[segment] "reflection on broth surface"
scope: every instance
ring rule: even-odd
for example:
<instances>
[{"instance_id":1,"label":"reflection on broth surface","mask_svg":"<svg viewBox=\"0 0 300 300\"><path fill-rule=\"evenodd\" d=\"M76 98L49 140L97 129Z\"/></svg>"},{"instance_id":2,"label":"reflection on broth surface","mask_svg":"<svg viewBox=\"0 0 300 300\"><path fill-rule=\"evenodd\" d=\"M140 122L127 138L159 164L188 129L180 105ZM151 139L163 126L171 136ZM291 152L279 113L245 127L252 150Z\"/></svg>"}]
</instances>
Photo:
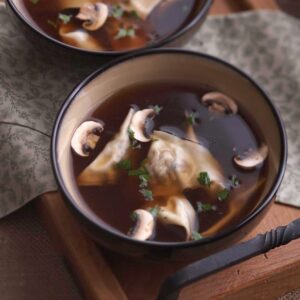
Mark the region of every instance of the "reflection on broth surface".
<instances>
[{"instance_id":1,"label":"reflection on broth surface","mask_svg":"<svg viewBox=\"0 0 300 300\"><path fill-rule=\"evenodd\" d=\"M88 1L78 0L22 0L24 5L32 20L46 33L56 39L73 46L95 51L120 51L143 47L158 41L166 37L180 29L188 20L193 10L196 0L92 0Z\"/></svg>"},{"instance_id":2,"label":"reflection on broth surface","mask_svg":"<svg viewBox=\"0 0 300 300\"><path fill-rule=\"evenodd\" d=\"M214 92L212 88L204 86L192 86L175 83L153 83L148 85L134 86L121 91L103 103L86 121L92 121L93 126L83 130L79 128L73 138L82 145L83 154L74 147L72 151L74 173L79 191L87 205L104 221L116 229L139 240L172 241L194 240L214 235L240 222L256 205L263 187L266 170L263 160L267 157L259 156L262 143L242 114L242 108L237 106L233 99L224 99L225 95ZM236 164L234 158L247 163L247 168ZM246 160L250 157L252 165ZM255 155L262 159L255 160Z\"/></svg>"}]
</instances>

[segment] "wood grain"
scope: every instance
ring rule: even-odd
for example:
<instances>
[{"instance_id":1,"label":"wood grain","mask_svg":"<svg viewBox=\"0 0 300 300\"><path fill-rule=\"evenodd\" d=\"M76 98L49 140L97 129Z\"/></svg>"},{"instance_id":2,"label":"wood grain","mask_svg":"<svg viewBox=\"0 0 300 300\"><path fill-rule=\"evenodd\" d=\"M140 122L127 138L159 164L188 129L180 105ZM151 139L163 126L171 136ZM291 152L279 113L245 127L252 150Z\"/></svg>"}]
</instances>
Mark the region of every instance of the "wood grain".
<instances>
[{"instance_id":1,"label":"wood grain","mask_svg":"<svg viewBox=\"0 0 300 300\"><path fill-rule=\"evenodd\" d=\"M126 300L127 298L118 281L115 277L110 267L94 243L83 232L80 226L67 209L62 199L58 193L49 193L42 196L37 205L38 211L50 234L68 261L75 275L80 283L82 290L85 295L86 299L97 300Z\"/></svg>"},{"instance_id":2,"label":"wood grain","mask_svg":"<svg viewBox=\"0 0 300 300\"><path fill-rule=\"evenodd\" d=\"M219 298L226 299L273 299L294 289L300 287L300 260L299 256L300 240L296 240L285 246L272 250L268 254L259 256L233 267L227 269L212 276L210 276L195 284L187 288L183 291L181 299L215 299ZM266 216L256 229L246 236L245 241L259 233L264 232L278 226L287 224L295 219L300 217L300 210L278 204L274 204Z\"/></svg>"},{"instance_id":3,"label":"wood grain","mask_svg":"<svg viewBox=\"0 0 300 300\"><path fill-rule=\"evenodd\" d=\"M273 0L215 0L210 10L210 14L214 15L227 14L233 12L262 9L275 10L279 9L277 2Z\"/></svg>"}]
</instances>

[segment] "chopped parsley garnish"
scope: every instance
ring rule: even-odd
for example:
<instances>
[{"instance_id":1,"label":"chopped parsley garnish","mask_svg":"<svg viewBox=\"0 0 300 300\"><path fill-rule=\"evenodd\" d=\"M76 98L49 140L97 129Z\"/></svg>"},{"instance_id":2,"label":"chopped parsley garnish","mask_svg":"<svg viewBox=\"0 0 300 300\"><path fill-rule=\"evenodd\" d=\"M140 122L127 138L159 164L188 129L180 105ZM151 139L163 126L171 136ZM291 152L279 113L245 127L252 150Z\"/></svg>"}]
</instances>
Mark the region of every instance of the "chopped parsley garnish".
<instances>
[{"instance_id":1,"label":"chopped parsley garnish","mask_svg":"<svg viewBox=\"0 0 300 300\"><path fill-rule=\"evenodd\" d=\"M210 177L209 176L207 172L200 172L197 179L198 181L201 185L210 187L211 183Z\"/></svg>"},{"instance_id":2,"label":"chopped parsley garnish","mask_svg":"<svg viewBox=\"0 0 300 300\"><path fill-rule=\"evenodd\" d=\"M158 105L154 105L154 106L149 107L153 109L155 114L158 115L161 111L163 108L163 107Z\"/></svg>"},{"instance_id":3,"label":"chopped parsley garnish","mask_svg":"<svg viewBox=\"0 0 300 300\"><path fill-rule=\"evenodd\" d=\"M134 18L139 19L140 19L140 17L136 11L134 9L132 12L131 10L131 14Z\"/></svg>"},{"instance_id":4,"label":"chopped parsley garnish","mask_svg":"<svg viewBox=\"0 0 300 300\"><path fill-rule=\"evenodd\" d=\"M40 0L30 0L31 3L35 5L39 3Z\"/></svg>"},{"instance_id":5,"label":"chopped parsley garnish","mask_svg":"<svg viewBox=\"0 0 300 300\"><path fill-rule=\"evenodd\" d=\"M203 213L215 211L217 210L217 207L216 206L209 203L204 203L199 201L198 203L197 201L197 212L205 212Z\"/></svg>"},{"instance_id":6,"label":"chopped parsley garnish","mask_svg":"<svg viewBox=\"0 0 300 300\"><path fill-rule=\"evenodd\" d=\"M148 200L153 200L153 194L151 190L144 188L140 189L139 188L139 192L144 196L145 200L150 201Z\"/></svg>"},{"instance_id":7,"label":"chopped parsley garnish","mask_svg":"<svg viewBox=\"0 0 300 300\"><path fill-rule=\"evenodd\" d=\"M119 30L117 34L115 35L114 39L119 39L127 37L134 37L135 35L135 29L133 28L127 28L129 29L123 28L119 28Z\"/></svg>"},{"instance_id":8,"label":"chopped parsley garnish","mask_svg":"<svg viewBox=\"0 0 300 300\"><path fill-rule=\"evenodd\" d=\"M229 190L225 188L225 189L222 190L218 192L218 193L217 197L219 201L221 201L226 200L229 196L230 192Z\"/></svg>"},{"instance_id":9,"label":"chopped parsley garnish","mask_svg":"<svg viewBox=\"0 0 300 300\"><path fill-rule=\"evenodd\" d=\"M132 170L129 170L128 175L131 176L139 176L148 177L148 179L147 179L148 181L150 176L148 171L145 166L141 166L140 168Z\"/></svg>"},{"instance_id":10,"label":"chopped parsley garnish","mask_svg":"<svg viewBox=\"0 0 300 300\"><path fill-rule=\"evenodd\" d=\"M116 164L116 166L117 168L125 170L130 170L131 168L131 160L127 159L125 159L120 161Z\"/></svg>"},{"instance_id":11,"label":"chopped parsley garnish","mask_svg":"<svg viewBox=\"0 0 300 300\"><path fill-rule=\"evenodd\" d=\"M136 212L132 212L130 216L131 220L132 218L132 221L136 222L134 221L137 221L138 218L138 214Z\"/></svg>"},{"instance_id":12,"label":"chopped parsley garnish","mask_svg":"<svg viewBox=\"0 0 300 300\"><path fill-rule=\"evenodd\" d=\"M57 29L57 22L55 22L51 20L47 20L47 23L56 29Z\"/></svg>"},{"instance_id":13,"label":"chopped parsley garnish","mask_svg":"<svg viewBox=\"0 0 300 300\"><path fill-rule=\"evenodd\" d=\"M148 187L148 182L150 178L151 177L147 174L142 174L144 175L140 175L139 178L140 182L139 186L140 188L144 188Z\"/></svg>"},{"instance_id":14,"label":"chopped parsley garnish","mask_svg":"<svg viewBox=\"0 0 300 300\"><path fill-rule=\"evenodd\" d=\"M154 216L152 217L156 218L157 217L160 210L160 207L156 206L154 207L153 207L147 210Z\"/></svg>"},{"instance_id":15,"label":"chopped parsley garnish","mask_svg":"<svg viewBox=\"0 0 300 300\"><path fill-rule=\"evenodd\" d=\"M191 240L199 240L203 238L201 234L195 231L193 231L192 234L191 238L193 239Z\"/></svg>"},{"instance_id":16,"label":"chopped parsley garnish","mask_svg":"<svg viewBox=\"0 0 300 300\"><path fill-rule=\"evenodd\" d=\"M187 123L192 126L196 125L196 116L195 112L190 112L192 113L187 114L186 119Z\"/></svg>"},{"instance_id":17,"label":"chopped parsley garnish","mask_svg":"<svg viewBox=\"0 0 300 300\"><path fill-rule=\"evenodd\" d=\"M58 19L64 23L62 24L66 24L69 23L72 18L72 15L68 15L60 13L58 15Z\"/></svg>"},{"instance_id":18,"label":"chopped parsley garnish","mask_svg":"<svg viewBox=\"0 0 300 300\"><path fill-rule=\"evenodd\" d=\"M230 175L231 186L235 188L239 186L241 182L240 181L237 177L236 175L232 175L231 177Z\"/></svg>"},{"instance_id":19,"label":"chopped parsley garnish","mask_svg":"<svg viewBox=\"0 0 300 300\"><path fill-rule=\"evenodd\" d=\"M111 12L111 16L117 19L123 16L124 12L123 8L118 5L113 5L115 6L112 6L111 10L110 14Z\"/></svg>"},{"instance_id":20,"label":"chopped parsley garnish","mask_svg":"<svg viewBox=\"0 0 300 300\"><path fill-rule=\"evenodd\" d=\"M135 134L133 130L129 128L128 128L127 132L130 140L131 147L134 149L138 149L142 146L141 145L135 138Z\"/></svg>"},{"instance_id":21,"label":"chopped parsley garnish","mask_svg":"<svg viewBox=\"0 0 300 300\"><path fill-rule=\"evenodd\" d=\"M138 177L140 181L139 188L139 192L144 196L145 200L153 200L153 194L148 185L149 184L150 176L150 175L146 167L142 164L142 165L139 169L131 170L128 171L128 175L131 176L136 176Z\"/></svg>"}]
</instances>

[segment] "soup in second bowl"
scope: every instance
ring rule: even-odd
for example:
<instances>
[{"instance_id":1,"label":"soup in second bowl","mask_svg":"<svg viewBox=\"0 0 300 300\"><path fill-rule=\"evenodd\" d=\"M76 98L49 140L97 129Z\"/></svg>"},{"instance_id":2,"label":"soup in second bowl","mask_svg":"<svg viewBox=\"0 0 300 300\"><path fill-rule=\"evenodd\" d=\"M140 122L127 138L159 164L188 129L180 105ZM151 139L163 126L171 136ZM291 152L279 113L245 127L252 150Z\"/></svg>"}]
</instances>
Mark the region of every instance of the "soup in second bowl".
<instances>
[{"instance_id":1,"label":"soup in second bowl","mask_svg":"<svg viewBox=\"0 0 300 300\"><path fill-rule=\"evenodd\" d=\"M46 33L54 38L72 46L95 51L121 51L144 47L160 40L174 33L178 30L187 22L193 11L196 0L94 0L87 1L79 0L23 0L23 5L33 21Z\"/></svg>"},{"instance_id":2,"label":"soup in second bowl","mask_svg":"<svg viewBox=\"0 0 300 300\"><path fill-rule=\"evenodd\" d=\"M74 177L83 201L105 222L117 230L135 239L171 242L179 241L194 240L212 236L239 223L256 205L265 182L267 168L264 162L267 157L268 149L243 113L236 100L210 87L185 85L176 83L165 82L130 87L114 95L104 103L76 129L71 142Z\"/></svg>"}]
</instances>

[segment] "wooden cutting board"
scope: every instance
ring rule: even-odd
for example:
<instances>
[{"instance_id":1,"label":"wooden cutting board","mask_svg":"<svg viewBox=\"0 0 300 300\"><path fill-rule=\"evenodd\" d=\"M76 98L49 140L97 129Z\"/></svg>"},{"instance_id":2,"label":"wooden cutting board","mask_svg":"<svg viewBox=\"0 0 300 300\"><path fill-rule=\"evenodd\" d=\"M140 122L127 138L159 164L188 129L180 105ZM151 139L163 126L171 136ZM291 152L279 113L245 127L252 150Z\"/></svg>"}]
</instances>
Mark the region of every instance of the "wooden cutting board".
<instances>
[{"instance_id":1,"label":"wooden cutting board","mask_svg":"<svg viewBox=\"0 0 300 300\"><path fill-rule=\"evenodd\" d=\"M58 193L49 193L40 197L37 203L37 208L50 234L58 247L69 263L86 298L94 300L127 299L138 300L154 299L161 284L166 277L180 267L180 265L160 262L129 259L97 247L82 231L79 225L67 209L63 201ZM181 292L180 299L199 299L273 299L294 289L300 287L300 239L287 245L271 251L267 254L256 257L245 262L208 277L188 287ZM284 225L295 219L300 217L300 209L285 206L274 203L260 225L244 238L245 241L259 233L264 232L280 225ZM279 9L273 0L215 0L211 10L211 14L219 14L258 9Z\"/></svg>"}]
</instances>

